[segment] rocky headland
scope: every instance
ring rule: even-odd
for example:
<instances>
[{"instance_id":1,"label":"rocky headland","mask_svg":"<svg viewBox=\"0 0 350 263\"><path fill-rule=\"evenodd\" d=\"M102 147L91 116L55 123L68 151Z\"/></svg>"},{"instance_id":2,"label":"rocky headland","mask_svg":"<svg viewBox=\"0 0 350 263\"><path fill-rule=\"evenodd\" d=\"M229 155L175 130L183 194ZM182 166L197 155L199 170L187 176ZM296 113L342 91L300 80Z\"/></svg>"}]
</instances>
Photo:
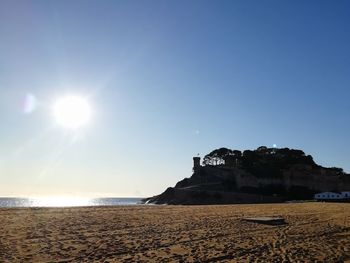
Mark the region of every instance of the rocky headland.
<instances>
[{"instance_id":1,"label":"rocky headland","mask_svg":"<svg viewBox=\"0 0 350 263\"><path fill-rule=\"evenodd\" d=\"M262 146L254 150L241 151L224 148L217 149L206 155L201 163L200 157L193 157L194 164L192 176L179 181L174 187L170 187L161 194L142 200L146 203L161 204L186 204L190 205L201 204L222 204L245 203L271 203L292 200L303 200L312 199L315 193L330 191L350 191L350 175L344 172L343 169L334 167L330 168L323 167L315 163L311 155L307 155L301 150L285 148L269 148Z\"/></svg>"}]
</instances>

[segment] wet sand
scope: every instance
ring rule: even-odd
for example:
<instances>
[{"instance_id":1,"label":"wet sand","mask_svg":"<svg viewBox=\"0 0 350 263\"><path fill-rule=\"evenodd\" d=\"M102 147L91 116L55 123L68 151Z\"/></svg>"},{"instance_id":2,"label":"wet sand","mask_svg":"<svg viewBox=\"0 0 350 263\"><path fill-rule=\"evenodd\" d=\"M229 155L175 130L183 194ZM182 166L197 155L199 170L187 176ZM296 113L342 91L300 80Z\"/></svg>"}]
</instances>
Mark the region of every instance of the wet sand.
<instances>
[{"instance_id":1,"label":"wet sand","mask_svg":"<svg viewBox=\"0 0 350 263\"><path fill-rule=\"evenodd\" d=\"M110 207L55 208L0 209L0 262L201 262L350 262L350 204L324 203L299 203L293 204L236 205L218 206L144 206ZM273 226L244 221L242 217L256 217L259 216L283 216L287 225Z\"/></svg>"}]
</instances>

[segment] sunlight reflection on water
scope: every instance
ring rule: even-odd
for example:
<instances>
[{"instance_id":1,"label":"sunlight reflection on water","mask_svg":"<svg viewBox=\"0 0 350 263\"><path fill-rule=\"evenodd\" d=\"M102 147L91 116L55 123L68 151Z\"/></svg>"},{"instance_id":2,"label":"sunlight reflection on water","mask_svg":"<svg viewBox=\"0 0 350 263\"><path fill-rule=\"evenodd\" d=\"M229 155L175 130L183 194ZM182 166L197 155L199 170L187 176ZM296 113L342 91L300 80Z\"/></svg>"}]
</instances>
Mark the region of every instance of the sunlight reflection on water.
<instances>
[{"instance_id":1,"label":"sunlight reflection on water","mask_svg":"<svg viewBox=\"0 0 350 263\"><path fill-rule=\"evenodd\" d=\"M66 197L46 197L44 198L35 198L31 199L32 202L32 206L39 207L64 207L71 206L69 207L80 206L87 206L91 205L90 202L91 199L72 197L74 198Z\"/></svg>"},{"instance_id":2,"label":"sunlight reflection on water","mask_svg":"<svg viewBox=\"0 0 350 263\"><path fill-rule=\"evenodd\" d=\"M141 203L141 198L92 198L70 197L40 197L36 198L0 198L0 207L66 207L89 206L105 206L128 205L136 205Z\"/></svg>"}]
</instances>

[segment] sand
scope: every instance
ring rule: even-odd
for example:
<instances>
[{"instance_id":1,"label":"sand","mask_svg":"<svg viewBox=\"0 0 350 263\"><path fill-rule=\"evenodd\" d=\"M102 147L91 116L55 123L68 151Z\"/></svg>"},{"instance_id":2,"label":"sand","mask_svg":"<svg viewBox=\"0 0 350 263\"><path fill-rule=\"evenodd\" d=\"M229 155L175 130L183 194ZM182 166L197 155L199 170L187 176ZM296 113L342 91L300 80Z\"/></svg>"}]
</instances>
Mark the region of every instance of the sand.
<instances>
[{"instance_id":1,"label":"sand","mask_svg":"<svg viewBox=\"0 0 350 263\"><path fill-rule=\"evenodd\" d=\"M324 203L298 203L293 204L228 205L216 206L147 206L105 207L13 209L0 209L0 262L201 262L342 262L350 260L350 204ZM257 216L281 216L286 220L286 225L273 226L244 221L242 217L255 217Z\"/></svg>"}]
</instances>

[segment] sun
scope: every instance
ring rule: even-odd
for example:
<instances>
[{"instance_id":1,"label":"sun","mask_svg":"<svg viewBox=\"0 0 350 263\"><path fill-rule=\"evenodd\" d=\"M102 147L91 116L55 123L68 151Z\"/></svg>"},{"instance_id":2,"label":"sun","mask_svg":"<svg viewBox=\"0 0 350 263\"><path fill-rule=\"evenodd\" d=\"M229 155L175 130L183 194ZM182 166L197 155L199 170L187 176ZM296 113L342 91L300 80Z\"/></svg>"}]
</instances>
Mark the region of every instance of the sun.
<instances>
[{"instance_id":1,"label":"sun","mask_svg":"<svg viewBox=\"0 0 350 263\"><path fill-rule=\"evenodd\" d=\"M56 123L65 128L70 129L76 129L81 127L85 125L90 121L91 113L91 109L87 99L81 96L75 95L67 95L60 98L54 103L53 108L53 112Z\"/></svg>"}]
</instances>

